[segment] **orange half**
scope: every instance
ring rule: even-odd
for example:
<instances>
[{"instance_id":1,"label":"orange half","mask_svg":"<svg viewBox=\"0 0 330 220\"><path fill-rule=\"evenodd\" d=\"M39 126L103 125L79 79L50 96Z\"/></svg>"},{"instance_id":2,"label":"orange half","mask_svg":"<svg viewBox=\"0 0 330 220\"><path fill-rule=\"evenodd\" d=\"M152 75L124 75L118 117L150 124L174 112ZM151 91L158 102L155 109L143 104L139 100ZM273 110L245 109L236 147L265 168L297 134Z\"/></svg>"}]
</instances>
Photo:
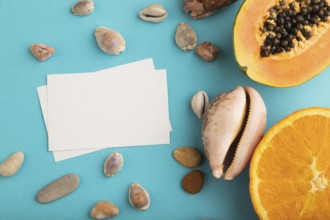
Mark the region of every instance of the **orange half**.
<instances>
[{"instance_id":1,"label":"orange half","mask_svg":"<svg viewBox=\"0 0 330 220\"><path fill-rule=\"evenodd\" d=\"M288 116L272 127L267 133L257 147L251 161L250 172L250 193L253 205L258 216L262 219L280 220L283 219L302 219L325 220L330 219L330 108L325 108L316 107L299 110Z\"/></svg>"}]
</instances>

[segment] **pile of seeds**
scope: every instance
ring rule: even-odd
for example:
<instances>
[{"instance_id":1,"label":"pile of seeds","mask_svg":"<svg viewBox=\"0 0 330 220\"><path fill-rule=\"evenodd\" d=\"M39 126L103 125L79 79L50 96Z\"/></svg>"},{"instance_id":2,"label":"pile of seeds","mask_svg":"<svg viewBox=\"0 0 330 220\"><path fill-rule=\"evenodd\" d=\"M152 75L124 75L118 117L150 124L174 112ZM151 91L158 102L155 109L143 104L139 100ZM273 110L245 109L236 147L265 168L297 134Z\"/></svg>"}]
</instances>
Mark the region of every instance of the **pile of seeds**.
<instances>
[{"instance_id":1,"label":"pile of seeds","mask_svg":"<svg viewBox=\"0 0 330 220\"><path fill-rule=\"evenodd\" d=\"M330 8L326 0L299 0L288 2L282 0L269 10L269 15L264 23L264 25L261 29L262 34L266 36L260 51L261 57L267 57L272 55L291 51L302 38L309 40L313 35L311 29L320 25L321 22L325 23L329 22Z\"/></svg>"}]
</instances>

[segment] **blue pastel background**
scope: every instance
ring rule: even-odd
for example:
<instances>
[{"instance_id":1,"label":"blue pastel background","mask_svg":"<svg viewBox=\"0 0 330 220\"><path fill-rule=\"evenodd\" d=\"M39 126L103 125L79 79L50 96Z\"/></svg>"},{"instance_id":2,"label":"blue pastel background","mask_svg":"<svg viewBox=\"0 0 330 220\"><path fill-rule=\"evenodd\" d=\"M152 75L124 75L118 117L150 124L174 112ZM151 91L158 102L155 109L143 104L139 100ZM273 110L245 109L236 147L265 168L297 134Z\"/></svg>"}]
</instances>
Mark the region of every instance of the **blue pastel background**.
<instances>
[{"instance_id":1,"label":"blue pastel background","mask_svg":"<svg viewBox=\"0 0 330 220\"><path fill-rule=\"evenodd\" d=\"M292 112L303 107L318 106L330 107L330 68L305 84L293 88L277 89L255 83L241 73L235 61L232 44L232 28L235 17L242 1L237 2L206 19L194 20L182 10L183 0L172 1L160 0L156 1L140 0L136 1L124 0L95 0L95 12L87 17L78 17L71 14L70 9L76 0L31 0L27 1L15 0L0 0L0 161L17 150L25 152L26 159L20 172L11 178L0 177L0 220L33 219L69 219L90 219L89 212L92 206L100 200L108 200L118 205L121 214L115 219L174 219L200 220L204 218L223 220L257 219L250 200L248 189L249 183L248 168L233 181L218 180L212 177L206 160L199 168L206 173L204 189L198 194L191 195L184 192L180 185L183 176L190 171L176 162L172 157L172 153L175 148L188 145L197 147L202 150L200 137L201 123L192 112L190 105L191 97L199 90L207 91L211 99L221 92L228 91L239 85L249 85L255 87L263 96L268 112L267 129L282 118ZM47 74L52 73L81 72L94 71L142 59L153 57L157 69L166 68L168 73L170 116L173 129L170 145L142 147L135 147L115 149L124 155L125 164L121 172L113 178L106 178L103 174L103 161L114 149L109 149L61 162L55 163L51 153L47 151L47 136L35 88L45 84ZM198 36L198 43L208 40L221 47L221 55L215 62L205 63L193 52L184 52L177 47L174 41L176 26L183 21L189 23L195 30ZM36 193L48 183L67 173L76 173L81 177L81 183L78 189L70 195L53 203L45 205L38 204L35 200ZM118 56L111 56L104 53L98 48L94 36L94 30L99 26L107 26L121 32L126 39L127 47L125 52ZM130 207L127 197L128 186L137 181L149 191L151 198L150 210L143 212L137 211ZM164 22L157 24L144 22L138 18L138 11L152 3L160 3L168 10L169 16ZM56 48L56 54L46 62L40 63L30 55L28 49L30 45L41 41Z\"/></svg>"}]
</instances>

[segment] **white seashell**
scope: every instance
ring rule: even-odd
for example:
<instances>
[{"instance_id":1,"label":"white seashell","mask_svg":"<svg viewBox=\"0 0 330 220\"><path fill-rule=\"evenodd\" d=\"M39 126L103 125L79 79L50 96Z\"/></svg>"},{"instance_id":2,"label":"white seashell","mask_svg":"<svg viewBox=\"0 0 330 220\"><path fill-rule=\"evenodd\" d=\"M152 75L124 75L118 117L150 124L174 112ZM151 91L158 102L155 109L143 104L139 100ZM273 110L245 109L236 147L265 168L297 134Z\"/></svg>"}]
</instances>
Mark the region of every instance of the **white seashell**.
<instances>
[{"instance_id":1,"label":"white seashell","mask_svg":"<svg viewBox=\"0 0 330 220\"><path fill-rule=\"evenodd\" d=\"M104 163L104 172L105 176L109 176L109 177L113 176L119 172L123 166L124 162L123 156L119 153L117 152L113 152L115 153L111 153L106 159Z\"/></svg>"},{"instance_id":2,"label":"white seashell","mask_svg":"<svg viewBox=\"0 0 330 220\"><path fill-rule=\"evenodd\" d=\"M93 0L82 0L80 1L79 1L73 5L71 10L73 14L80 16L85 16L91 14L94 10L94 4Z\"/></svg>"},{"instance_id":3,"label":"white seashell","mask_svg":"<svg viewBox=\"0 0 330 220\"><path fill-rule=\"evenodd\" d=\"M146 210L149 208L150 204L150 198L148 193L142 186L137 183L133 183L129 188L129 201L132 207L138 210L142 210L140 211Z\"/></svg>"},{"instance_id":4,"label":"white seashell","mask_svg":"<svg viewBox=\"0 0 330 220\"><path fill-rule=\"evenodd\" d=\"M202 118L207 109L209 103L209 99L207 93L204 91L198 91L193 97L191 101L191 106L194 112L197 116L198 118Z\"/></svg>"},{"instance_id":5,"label":"white seashell","mask_svg":"<svg viewBox=\"0 0 330 220\"><path fill-rule=\"evenodd\" d=\"M99 27L98 29L97 27L95 34L96 40L98 44L102 51L109 54L114 55L118 54L124 51L126 47L126 44L124 39L122 35L118 32L112 29L105 27Z\"/></svg>"},{"instance_id":6,"label":"white seashell","mask_svg":"<svg viewBox=\"0 0 330 220\"><path fill-rule=\"evenodd\" d=\"M144 9L139 12L139 17L143 20L156 23L160 22L164 20L165 20L168 15L167 11L164 9L162 5L158 4L153 4Z\"/></svg>"},{"instance_id":7,"label":"white seashell","mask_svg":"<svg viewBox=\"0 0 330 220\"><path fill-rule=\"evenodd\" d=\"M266 125L266 107L259 93L251 87L238 87L230 92L220 94L209 106L203 120L202 137L203 145L206 156L209 161L213 176L217 178L222 178L229 180L237 176L245 167L251 158L255 148L263 136Z\"/></svg>"},{"instance_id":8,"label":"white seashell","mask_svg":"<svg viewBox=\"0 0 330 220\"><path fill-rule=\"evenodd\" d=\"M197 36L195 32L187 23L183 22L181 22L178 26L176 30L175 39L177 45L183 50L192 50L195 48L197 41Z\"/></svg>"}]
</instances>

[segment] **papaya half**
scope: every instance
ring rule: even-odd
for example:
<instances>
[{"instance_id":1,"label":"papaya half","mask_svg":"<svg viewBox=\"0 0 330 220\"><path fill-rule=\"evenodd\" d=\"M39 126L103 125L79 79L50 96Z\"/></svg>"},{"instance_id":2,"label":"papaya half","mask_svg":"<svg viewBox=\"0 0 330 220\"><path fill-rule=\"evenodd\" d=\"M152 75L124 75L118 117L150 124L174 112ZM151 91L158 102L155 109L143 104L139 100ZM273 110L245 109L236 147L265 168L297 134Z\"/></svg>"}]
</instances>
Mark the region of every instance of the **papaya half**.
<instances>
[{"instance_id":1,"label":"papaya half","mask_svg":"<svg viewBox=\"0 0 330 220\"><path fill-rule=\"evenodd\" d=\"M298 85L307 81L320 73L330 65L330 0L245 0L240 9L236 18L233 30L234 40L234 49L236 60L243 71L247 76L253 80L263 84L275 87L289 87Z\"/></svg>"}]
</instances>

